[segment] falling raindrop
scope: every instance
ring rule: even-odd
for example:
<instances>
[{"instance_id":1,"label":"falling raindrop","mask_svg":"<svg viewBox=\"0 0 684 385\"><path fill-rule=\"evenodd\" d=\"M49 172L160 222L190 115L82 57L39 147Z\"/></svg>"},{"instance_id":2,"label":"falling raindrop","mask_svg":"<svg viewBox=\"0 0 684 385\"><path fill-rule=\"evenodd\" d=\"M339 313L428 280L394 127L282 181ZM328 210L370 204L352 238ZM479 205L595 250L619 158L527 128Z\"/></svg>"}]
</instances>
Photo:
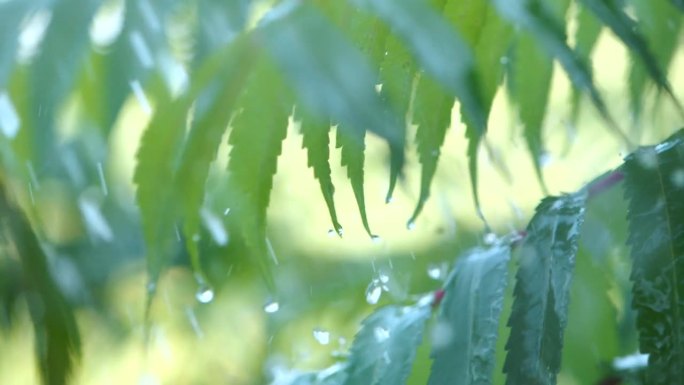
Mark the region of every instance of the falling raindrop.
<instances>
[{"instance_id":1,"label":"falling raindrop","mask_svg":"<svg viewBox=\"0 0 684 385\"><path fill-rule=\"evenodd\" d=\"M269 301L269 302L265 304L263 309L264 309L265 312L270 314L278 312L280 307L279 303L276 301Z\"/></svg>"},{"instance_id":2,"label":"falling raindrop","mask_svg":"<svg viewBox=\"0 0 684 385\"><path fill-rule=\"evenodd\" d=\"M444 272L443 265L439 264L429 264L427 269L427 273L430 278L436 280L440 280L443 278Z\"/></svg>"},{"instance_id":3,"label":"falling raindrop","mask_svg":"<svg viewBox=\"0 0 684 385\"><path fill-rule=\"evenodd\" d=\"M108 188L103 168L102 162L97 162L97 170L101 188L104 195L105 196L109 195L108 194Z\"/></svg>"},{"instance_id":4,"label":"falling raindrop","mask_svg":"<svg viewBox=\"0 0 684 385\"><path fill-rule=\"evenodd\" d=\"M226 216L231 212L231 208L226 208L223 213L224 216Z\"/></svg>"},{"instance_id":5,"label":"falling raindrop","mask_svg":"<svg viewBox=\"0 0 684 385\"><path fill-rule=\"evenodd\" d=\"M114 235L112 229L102 212L99 204L83 196L78 199L78 206L87 229L90 235L104 241L109 242L114 241Z\"/></svg>"},{"instance_id":6,"label":"falling raindrop","mask_svg":"<svg viewBox=\"0 0 684 385\"><path fill-rule=\"evenodd\" d=\"M188 319L193 330L197 336L197 337L201 339L205 336L199 324L199 322L194 311L191 307L185 307L185 312Z\"/></svg>"},{"instance_id":7,"label":"falling raindrop","mask_svg":"<svg viewBox=\"0 0 684 385\"><path fill-rule=\"evenodd\" d=\"M322 345L328 345L330 341L330 332L319 328L317 328L313 330L313 336L316 340L316 341Z\"/></svg>"},{"instance_id":8,"label":"falling raindrop","mask_svg":"<svg viewBox=\"0 0 684 385\"><path fill-rule=\"evenodd\" d=\"M410 231L415 229L416 227L415 221L412 220L407 223L407 229L410 230Z\"/></svg>"},{"instance_id":9,"label":"falling raindrop","mask_svg":"<svg viewBox=\"0 0 684 385\"><path fill-rule=\"evenodd\" d=\"M198 301L205 304L211 302L214 298L214 291L208 286L204 284L202 284L198 289L198 290L195 296Z\"/></svg>"},{"instance_id":10,"label":"falling raindrop","mask_svg":"<svg viewBox=\"0 0 684 385\"><path fill-rule=\"evenodd\" d=\"M378 279L373 279L369 285L366 290L366 299L367 303L373 305L377 304L382 294L382 288L380 283Z\"/></svg>"},{"instance_id":11,"label":"falling raindrop","mask_svg":"<svg viewBox=\"0 0 684 385\"><path fill-rule=\"evenodd\" d=\"M229 235L225 228L221 219L216 215L207 209L203 207L200 213L201 217L204 225L210 234L215 243L220 246L224 246L228 244L229 240Z\"/></svg>"},{"instance_id":12,"label":"falling raindrop","mask_svg":"<svg viewBox=\"0 0 684 385\"><path fill-rule=\"evenodd\" d=\"M383 327L378 326L373 329L375 340L380 343L385 341L390 338L390 334L389 330Z\"/></svg>"}]
</instances>

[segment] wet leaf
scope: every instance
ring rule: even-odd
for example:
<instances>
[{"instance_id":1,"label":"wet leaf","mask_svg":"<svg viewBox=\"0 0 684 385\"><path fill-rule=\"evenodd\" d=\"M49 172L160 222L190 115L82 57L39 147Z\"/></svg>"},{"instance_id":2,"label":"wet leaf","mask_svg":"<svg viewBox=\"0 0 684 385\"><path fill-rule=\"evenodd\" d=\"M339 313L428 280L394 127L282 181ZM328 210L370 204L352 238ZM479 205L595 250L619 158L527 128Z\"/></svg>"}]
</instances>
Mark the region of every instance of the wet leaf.
<instances>
[{"instance_id":1,"label":"wet leaf","mask_svg":"<svg viewBox=\"0 0 684 385\"><path fill-rule=\"evenodd\" d=\"M684 273L684 263L681 256L684 251L684 206L681 194L684 183L684 131L680 131L661 144L642 148L627 157L624 165L625 177L625 195L628 201L629 243L633 262L631 277L633 284L633 295L632 306L637 312L637 327L639 331L639 351L649 355L646 377L649 384L669 384L678 382L684 375L684 305L680 299L684 294L684 284L680 278Z\"/></svg>"},{"instance_id":2,"label":"wet leaf","mask_svg":"<svg viewBox=\"0 0 684 385\"><path fill-rule=\"evenodd\" d=\"M373 237L367 217L366 208L364 186L365 137L366 131L338 126L336 140L336 147L340 149L341 155L341 165L347 167L347 175L351 184L364 228L370 237Z\"/></svg>"},{"instance_id":3,"label":"wet leaf","mask_svg":"<svg viewBox=\"0 0 684 385\"><path fill-rule=\"evenodd\" d=\"M507 353L503 371L507 374L506 384L555 384L557 375L560 369L564 331L568 321L567 310L580 228L583 221L586 192L582 191L574 194L557 197L545 198L536 209L536 213L527 228L527 234L520 249L520 259L514 291L514 302L508 325L511 329L506 347Z\"/></svg>"},{"instance_id":4,"label":"wet leaf","mask_svg":"<svg viewBox=\"0 0 684 385\"><path fill-rule=\"evenodd\" d=\"M441 310L436 324L432 342L433 348L432 354L433 362L428 385L450 385L491 384L495 361L496 345L500 314L502 309L510 256L510 244L499 244L487 249L474 249L459 258L445 289L447 293L441 303Z\"/></svg>"},{"instance_id":5,"label":"wet leaf","mask_svg":"<svg viewBox=\"0 0 684 385\"><path fill-rule=\"evenodd\" d=\"M417 348L421 341L426 322L431 314L431 305L417 305L412 307L389 306L377 310L362 322L361 329L356 336L351 349L347 370L348 376L343 384L348 385L362 384L377 385L398 385L405 384L411 369Z\"/></svg>"}]
</instances>

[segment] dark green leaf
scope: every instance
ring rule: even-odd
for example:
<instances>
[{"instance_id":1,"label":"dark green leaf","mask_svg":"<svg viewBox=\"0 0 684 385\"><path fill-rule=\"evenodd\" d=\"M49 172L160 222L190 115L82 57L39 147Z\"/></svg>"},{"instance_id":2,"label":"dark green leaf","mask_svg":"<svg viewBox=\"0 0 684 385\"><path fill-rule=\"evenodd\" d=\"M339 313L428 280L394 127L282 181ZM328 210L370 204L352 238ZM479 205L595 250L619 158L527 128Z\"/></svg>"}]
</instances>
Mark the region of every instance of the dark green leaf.
<instances>
[{"instance_id":1,"label":"dark green leaf","mask_svg":"<svg viewBox=\"0 0 684 385\"><path fill-rule=\"evenodd\" d=\"M22 265L23 280L26 284L27 298L35 332L36 352L41 376L45 384L56 385L66 384L73 369L74 360L80 356L80 338L74 314L63 296L51 274L47 257L29 223L22 212L8 200L8 193L4 183L0 183L0 213L4 220L3 232L17 253Z\"/></svg>"},{"instance_id":2,"label":"dark green leaf","mask_svg":"<svg viewBox=\"0 0 684 385\"><path fill-rule=\"evenodd\" d=\"M425 324L431 313L431 304L419 304L411 307L389 306L379 309L364 320L351 348L347 371L348 376L344 384L349 385L365 384L372 385L404 385L411 369L417 348L421 341Z\"/></svg>"},{"instance_id":3,"label":"dark green leaf","mask_svg":"<svg viewBox=\"0 0 684 385\"><path fill-rule=\"evenodd\" d=\"M576 194L544 199L537 208L536 213L527 228L527 234L520 250L520 265L516 277L513 308L508 324L511 329L506 348L508 352L504 366L504 371L507 375L507 384L555 384L557 375L560 369L564 330L567 324L567 310L580 228L583 221L586 192L582 191Z\"/></svg>"},{"instance_id":4,"label":"dark green leaf","mask_svg":"<svg viewBox=\"0 0 684 385\"><path fill-rule=\"evenodd\" d=\"M500 244L487 249L475 249L460 257L447 284L445 297L442 301L440 314L437 325L442 335L435 335L432 356L434 360L428 385L452 385L491 384L495 361L496 343L500 316L507 279L510 244Z\"/></svg>"},{"instance_id":5,"label":"dark green leaf","mask_svg":"<svg viewBox=\"0 0 684 385\"><path fill-rule=\"evenodd\" d=\"M672 4L673 4L677 7L682 11L684 11L684 0L671 0Z\"/></svg>"},{"instance_id":6,"label":"dark green leaf","mask_svg":"<svg viewBox=\"0 0 684 385\"><path fill-rule=\"evenodd\" d=\"M589 69L591 69L591 55L600 33L602 29L602 24L590 10L580 4L577 4L578 9L577 18L577 27L575 35L575 45L574 50L582 62L587 63ZM571 120L576 123L579 112L581 89L573 86L571 100Z\"/></svg>"},{"instance_id":7,"label":"dark green leaf","mask_svg":"<svg viewBox=\"0 0 684 385\"><path fill-rule=\"evenodd\" d=\"M639 1L633 0L629 2L638 17L638 31L642 32L644 39L653 55L654 64L663 72L662 76L666 76L665 74L679 43L680 31L682 20L681 14L666 0ZM648 67L641 62L634 60L630 68L629 82L631 110L637 120L642 112L642 106L646 87ZM638 51L630 50L632 56L639 55Z\"/></svg>"},{"instance_id":8,"label":"dark green leaf","mask_svg":"<svg viewBox=\"0 0 684 385\"><path fill-rule=\"evenodd\" d=\"M233 119L229 142L232 146L228 168L230 172L229 182L237 194L236 201L231 206L239 220L239 226L246 243L256 259L269 285L273 285L270 273L270 263L266 246L266 214L278 158L281 152L282 142L286 137L289 117L293 109L292 98L279 73L269 61L261 60L253 71L238 102L241 112Z\"/></svg>"},{"instance_id":9,"label":"dark green leaf","mask_svg":"<svg viewBox=\"0 0 684 385\"><path fill-rule=\"evenodd\" d=\"M684 273L684 262L681 257L684 252L684 201L682 197L684 182L684 131L680 131L666 141L656 146L641 148L627 158L624 166L625 176L625 195L628 201L629 240L633 264L631 278L633 282L633 296L632 307L637 310L637 326L639 330L639 351L649 355L649 366L647 372L648 384L677 384L684 376L684 303L681 299L684 295L684 282L681 278Z\"/></svg>"},{"instance_id":10,"label":"dark green leaf","mask_svg":"<svg viewBox=\"0 0 684 385\"><path fill-rule=\"evenodd\" d=\"M637 23L626 14L623 10L618 8L612 1L600 0L581 0L602 22L614 32L617 37L621 39L630 50L631 53L635 55L640 59L649 75L661 89L665 90L675 102L684 116L684 112L672 90L664 70L649 46L647 42L637 28ZM672 44L676 44L677 38L675 32L666 30L664 35L658 35L659 40L666 36L671 36ZM644 4L643 11L647 10L651 10L654 2L649 2L649 6ZM667 25L666 20L657 20L662 25ZM641 100L641 94L632 96Z\"/></svg>"},{"instance_id":11,"label":"dark green leaf","mask_svg":"<svg viewBox=\"0 0 684 385\"><path fill-rule=\"evenodd\" d=\"M359 210L364 228L370 237L374 237L370 228L367 217L365 201L364 184L365 139L366 134L365 130L357 130L338 126L337 133L336 147L341 149L341 164L347 168L347 175L350 181Z\"/></svg>"},{"instance_id":12,"label":"dark green leaf","mask_svg":"<svg viewBox=\"0 0 684 385\"><path fill-rule=\"evenodd\" d=\"M330 141L329 134L331 127L329 122L322 122L298 110L297 116L301 119L300 127L303 138L302 146L306 149L308 158L308 166L313 168L315 178L319 181L319 184L330 215L334 230L337 234L341 236L343 231L337 217L334 201L334 193L335 189L331 177L331 170L329 162L330 150Z\"/></svg>"}]
</instances>

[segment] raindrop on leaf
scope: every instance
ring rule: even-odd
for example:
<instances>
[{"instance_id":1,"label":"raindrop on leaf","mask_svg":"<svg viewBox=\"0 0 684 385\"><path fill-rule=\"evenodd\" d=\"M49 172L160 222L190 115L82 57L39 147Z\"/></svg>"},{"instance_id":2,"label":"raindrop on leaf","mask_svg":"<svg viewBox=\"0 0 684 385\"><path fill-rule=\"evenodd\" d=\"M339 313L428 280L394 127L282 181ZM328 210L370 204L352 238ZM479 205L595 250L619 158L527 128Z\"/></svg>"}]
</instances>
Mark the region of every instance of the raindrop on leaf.
<instances>
[{"instance_id":1,"label":"raindrop on leaf","mask_svg":"<svg viewBox=\"0 0 684 385\"><path fill-rule=\"evenodd\" d=\"M278 302L276 301L271 301L264 305L264 311L271 314L276 312L279 310L280 306Z\"/></svg>"},{"instance_id":2,"label":"raindrop on leaf","mask_svg":"<svg viewBox=\"0 0 684 385\"><path fill-rule=\"evenodd\" d=\"M441 280L443 276L443 266L438 264L430 264L427 269L427 273L430 278L436 280Z\"/></svg>"},{"instance_id":3,"label":"raindrop on leaf","mask_svg":"<svg viewBox=\"0 0 684 385\"><path fill-rule=\"evenodd\" d=\"M416 225L414 221L409 221L406 226L408 230L414 230L416 227Z\"/></svg>"},{"instance_id":4,"label":"raindrop on leaf","mask_svg":"<svg viewBox=\"0 0 684 385\"><path fill-rule=\"evenodd\" d=\"M390 333L388 329L379 326L374 328L374 335L377 342L383 342L389 338L390 337Z\"/></svg>"},{"instance_id":5,"label":"raindrop on leaf","mask_svg":"<svg viewBox=\"0 0 684 385\"><path fill-rule=\"evenodd\" d=\"M322 345L328 345L330 341L330 333L331 332L317 328L313 330L313 337Z\"/></svg>"},{"instance_id":6,"label":"raindrop on leaf","mask_svg":"<svg viewBox=\"0 0 684 385\"><path fill-rule=\"evenodd\" d=\"M198 289L198 290L195 296L197 300L201 303L207 303L211 302L214 298L214 292L209 286L203 285Z\"/></svg>"},{"instance_id":7,"label":"raindrop on leaf","mask_svg":"<svg viewBox=\"0 0 684 385\"><path fill-rule=\"evenodd\" d=\"M382 288L378 279L373 279L366 290L366 299L367 303L373 305L377 304L381 296L382 292Z\"/></svg>"}]
</instances>

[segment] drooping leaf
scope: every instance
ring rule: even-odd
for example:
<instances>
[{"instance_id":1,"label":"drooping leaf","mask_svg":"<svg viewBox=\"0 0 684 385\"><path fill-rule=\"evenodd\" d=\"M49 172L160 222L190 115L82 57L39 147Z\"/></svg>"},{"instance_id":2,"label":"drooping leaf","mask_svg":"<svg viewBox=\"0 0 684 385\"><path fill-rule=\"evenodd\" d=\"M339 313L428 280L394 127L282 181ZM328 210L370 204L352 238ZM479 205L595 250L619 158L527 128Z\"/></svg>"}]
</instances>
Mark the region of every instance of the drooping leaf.
<instances>
[{"instance_id":1,"label":"drooping leaf","mask_svg":"<svg viewBox=\"0 0 684 385\"><path fill-rule=\"evenodd\" d=\"M408 223L410 227L422 210L430 194L431 183L436 170L441 148L444 142L447 130L451 123L451 113L454 103L454 98L445 92L438 83L426 77L421 77L418 84L414 101L413 115L414 123L418 125L416 133L416 141L419 160L422 166L420 194L417 205Z\"/></svg>"},{"instance_id":2,"label":"drooping leaf","mask_svg":"<svg viewBox=\"0 0 684 385\"><path fill-rule=\"evenodd\" d=\"M286 15L263 23L258 36L283 72L284 78L293 88L302 104L318 118L327 118L345 128L356 130L367 129L385 139L392 146L398 146L395 126L400 123L396 116L388 115L389 111L375 90L377 75L371 69L368 62L344 37L337 29L310 5L294 5L291 9L278 11Z\"/></svg>"},{"instance_id":3,"label":"drooping leaf","mask_svg":"<svg viewBox=\"0 0 684 385\"><path fill-rule=\"evenodd\" d=\"M581 0L586 7L592 10L595 15L621 39L630 50L630 52L638 57L645 67L646 71L659 88L663 89L673 100L684 117L684 112L672 90L664 70L643 36L638 29L636 21L630 18L624 10L620 9L612 1L598 0ZM674 35L672 44L676 44L677 39L676 34L666 30L665 35ZM643 7L642 11L651 10L653 6L653 1ZM658 20L658 23L666 24L666 20ZM641 100L641 95L635 95L636 99Z\"/></svg>"},{"instance_id":4,"label":"drooping leaf","mask_svg":"<svg viewBox=\"0 0 684 385\"><path fill-rule=\"evenodd\" d=\"M320 188L327 206L334 230L341 237L343 229L338 220L334 202L334 193L335 189L331 177L331 169L329 161L330 153L330 141L329 134L331 127L329 122L322 122L298 110L298 116L301 120L302 147L306 149L308 158L308 166L313 168L314 176L319 182Z\"/></svg>"},{"instance_id":5,"label":"drooping leaf","mask_svg":"<svg viewBox=\"0 0 684 385\"><path fill-rule=\"evenodd\" d=\"M201 275L197 245L193 238L199 232L200 222L200 211L205 193L205 185L211 163L215 158L222 139L234 110L233 108L249 75L254 58L253 49L248 39L238 39L212 59L217 62L205 65L204 73L198 74L198 81L194 88L200 88L202 84L211 82L198 97L195 103L193 122L181 152L178 170L175 177L175 186L181 205L181 212L184 224L183 231L193 267ZM191 91L190 97L194 97L195 91ZM221 66L214 70L213 66Z\"/></svg>"},{"instance_id":6,"label":"drooping leaf","mask_svg":"<svg viewBox=\"0 0 684 385\"><path fill-rule=\"evenodd\" d=\"M588 94L592 102L610 129L622 138L626 143L630 142L614 121L609 112L602 97L594 84L590 68L586 62L573 50L566 44L565 26L552 16L550 11L543 6L540 0L495 0L496 7L501 15L512 22L520 25L539 41L540 45L561 64L574 86Z\"/></svg>"},{"instance_id":7,"label":"drooping leaf","mask_svg":"<svg viewBox=\"0 0 684 385\"><path fill-rule=\"evenodd\" d=\"M575 34L575 43L574 50L582 62L586 63L590 70L592 67L591 55L602 29L602 24L590 10L578 3L576 5L578 8L576 20L577 24L577 28ZM573 123L576 123L578 117L580 104L581 89L577 87L573 87L571 97L571 118Z\"/></svg>"},{"instance_id":8,"label":"drooping leaf","mask_svg":"<svg viewBox=\"0 0 684 385\"><path fill-rule=\"evenodd\" d=\"M679 43L680 30L682 23L682 16L667 0L639 1L633 0L628 3L633 7L638 18L638 31L642 34L644 41L653 55L653 59L664 77ZM629 76L630 103L632 112L636 119L640 118L648 77L651 71L642 61L633 60L631 64ZM639 55L638 51L630 50L632 56Z\"/></svg>"},{"instance_id":9,"label":"drooping leaf","mask_svg":"<svg viewBox=\"0 0 684 385\"><path fill-rule=\"evenodd\" d=\"M76 360L80 357L81 352L80 337L74 314L52 276L47 257L23 212L10 201L4 182L0 182L0 212L4 221L2 231L21 262L23 277L28 293L27 297L35 334L36 354L42 379L45 384L56 385L67 384Z\"/></svg>"},{"instance_id":10,"label":"drooping leaf","mask_svg":"<svg viewBox=\"0 0 684 385\"><path fill-rule=\"evenodd\" d=\"M343 384L348 385L364 384L373 385L404 385L411 369L417 348L421 341L425 324L431 313L431 306L427 304L419 304L411 307L390 306L384 307L376 311L364 320L351 348L347 371L348 376Z\"/></svg>"},{"instance_id":11,"label":"drooping leaf","mask_svg":"<svg viewBox=\"0 0 684 385\"><path fill-rule=\"evenodd\" d=\"M196 44L193 60L196 68L200 65L205 58L211 56L212 53L224 46L234 39L237 34L244 29L253 4L250 0L235 0L226 2L221 0L197 0Z\"/></svg>"},{"instance_id":12,"label":"drooping leaf","mask_svg":"<svg viewBox=\"0 0 684 385\"><path fill-rule=\"evenodd\" d=\"M582 191L574 194L557 197L545 198L537 208L536 213L527 228L527 234L520 250L520 265L516 277L513 308L508 324L511 329L509 338L506 345L507 353L503 371L507 374L506 384L555 384L557 375L560 369L564 330L567 324L567 312L579 232L583 221L586 192Z\"/></svg>"},{"instance_id":13,"label":"drooping leaf","mask_svg":"<svg viewBox=\"0 0 684 385\"><path fill-rule=\"evenodd\" d=\"M272 288L273 283L270 271L270 263L266 243L266 214L278 158L281 152L282 142L286 137L289 117L293 107L292 98L277 69L264 57L256 66L247 82L243 92L238 101L238 107L242 111L233 119L229 142L232 146L228 168L230 175L228 182L236 192L237 200L230 206L235 208L235 214L239 219L239 226L246 243L262 271L267 282Z\"/></svg>"},{"instance_id":14,"label":"drooping leaf","mask_svg":"<svg viewBox=\"0 0 684 385\"><path fill-rule=\"evenodd\" d=\"M684 284L681 278L684 273L684 263L681 257L684 252L684 202L681 197L684 180L684 131L680 131L658 146L643 147L627 157L624 165L625 177L625 195L628 201L629 239L633 263L631 277L633 284L632 306L637 312L637 327L639 331L639 351L648 355L647 383L656 385L678 383L684 376L684 303L680 300L684 295Z\"/></svg>"},{"instance_id":15,"label":"drooping leaf","mask_svg":"<svg viewBox=\"0 0 684 385\"><path fill-rule=\"evenodd\" d=\"M546 53L542 51L532 36L527 32L523 32L518 38L515 48L515 54L511 66L510 88L513 95L512 100L517 106L520 119L524 126L524 137L534 165L538 180L544 191L546 191L541 165L541 159L543 151L543 142L542 127L546 110L547 101L550 93L551 80L553 72L553 61Z\"/></svg>"},{"instance_id":16,"label":"drooping leaf","mask_svg":"<svg viewBox=\"0 0 684 385\"><path fill-rule=\"evenodd\" d=\"M432 353L433 363L428 385L452 385L491 384L494 367L497 335L505 288L507 283L508 263L510 256L510 244L498 244L488 249L475 249L460 257L445 288L446 294L441 303L441 309L436 328L444 335L435 334Z\"/></svg>"},{"instance_id":17,"label":"drooping leaf","mask_svg":"<svg viewBox=\"0 0 684 385\"><path fill-rule=\"evenodd\" d=\"M343 126L337 126L336 147L340 148L341 156L341 164L347 168L347 174L357 203L364 228L371 238L375 237L371 230L367 217L366 208L364 186L365 139L366 130L357 130L350 128L346 128Z\"/></svg>"}]
</instances>

